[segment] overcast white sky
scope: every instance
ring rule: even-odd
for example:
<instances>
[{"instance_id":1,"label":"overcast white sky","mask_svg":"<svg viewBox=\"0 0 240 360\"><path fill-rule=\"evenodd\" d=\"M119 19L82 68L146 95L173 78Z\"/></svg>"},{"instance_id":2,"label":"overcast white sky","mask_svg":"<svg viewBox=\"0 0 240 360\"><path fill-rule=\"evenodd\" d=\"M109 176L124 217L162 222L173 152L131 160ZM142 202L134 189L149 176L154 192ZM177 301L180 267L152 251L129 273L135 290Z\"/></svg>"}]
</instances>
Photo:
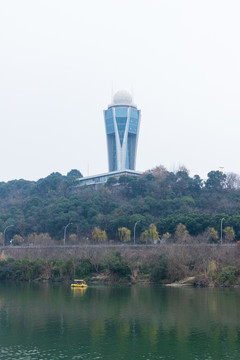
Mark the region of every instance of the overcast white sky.
<instances>
[{"instance_id":1,"label":"overcast white sky","mask_svg":"<svg viewBox=\"0 0 240 360\"><path fill-rule=\"evenodd\" d=\"M0 8L0 181L24 178L30 180L36 180L57 171L64 175L73 168L78 169L86 176L108 171L107 152L103 111L111 101L112 83L114 91L123 89L134 92L134 101L142 112L142 118L139 138L136 170L143 171L161 164L171 170L183 164L189 169L191 175L198 174L205 179L208 172L224 166L224 171L240 173L239 151L240 123L240 1L203 0L199 1L173 0L74 0L70 1L54 0L1 0Z\"/></svg>"}]
</instances>

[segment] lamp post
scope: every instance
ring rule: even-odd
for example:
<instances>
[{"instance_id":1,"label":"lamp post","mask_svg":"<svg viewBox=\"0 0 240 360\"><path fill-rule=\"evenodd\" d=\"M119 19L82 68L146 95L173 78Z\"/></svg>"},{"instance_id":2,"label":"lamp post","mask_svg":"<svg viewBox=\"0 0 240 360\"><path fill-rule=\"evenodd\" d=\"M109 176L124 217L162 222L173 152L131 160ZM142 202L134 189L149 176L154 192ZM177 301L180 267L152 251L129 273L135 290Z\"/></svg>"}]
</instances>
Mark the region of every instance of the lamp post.
<instances>
[{"instance_id":1,"label":"lamp post","mask_svg":"<svg viewBox=\"0 0 240 360\"><path fill-rule=\"evenodd\" d=\"M222 218L221 221L221 238L220 236L221 246L222 244L222 226L224 218Z\"/></svg>"},{"instance_id":2,"label":"lamp post","mask_svg":"<svg viewBox=\"0 0 240 360\"><path fill-rule=\"evenodd\" d=\"M135 223L134 228L134 246L135 244L135 235L136 225L142 220L139 220Z\"/></svg>"},{"instance_id":3,"label":"lamp post","mask_svg":"<svg viewBox=\"0 0 240 360\"><path fill-rule=\"evenodd\" d=\"M65 226L64 231L64 247L66 243L66 232L67 228L73 223L69 223Z\"/></svg>"},{"instance_id":4,"label":"lamp post","mask_svg":"<svg viewBox=\"0 0 240 360\"><path fill-rule=\"evenodd\" d=\"M9 228L15 226L13 225L9 225L4 229L3 238L3 248L5 245L5 240L6 230Z\"/></svg>"}]
</instances>

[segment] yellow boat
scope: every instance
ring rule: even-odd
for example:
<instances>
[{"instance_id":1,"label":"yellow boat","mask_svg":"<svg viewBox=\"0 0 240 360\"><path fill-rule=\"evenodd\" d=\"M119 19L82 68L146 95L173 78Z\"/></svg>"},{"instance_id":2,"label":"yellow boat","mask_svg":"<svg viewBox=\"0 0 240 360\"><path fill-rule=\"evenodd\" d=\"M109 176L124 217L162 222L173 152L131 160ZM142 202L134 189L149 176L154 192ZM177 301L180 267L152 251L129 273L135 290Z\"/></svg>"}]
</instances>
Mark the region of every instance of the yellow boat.
<instances>
[{"instance_id":1,"label":"yellow boat","mask_svg":"<svg viewBox=\"0 0 240 360\"><path fill-rule=\"evenodd\" d=\"M87 286L88 286L84 280L82 280L74 279L74 281L71 285L72 288L87 288Z\"/></svg>"}]
</instances>

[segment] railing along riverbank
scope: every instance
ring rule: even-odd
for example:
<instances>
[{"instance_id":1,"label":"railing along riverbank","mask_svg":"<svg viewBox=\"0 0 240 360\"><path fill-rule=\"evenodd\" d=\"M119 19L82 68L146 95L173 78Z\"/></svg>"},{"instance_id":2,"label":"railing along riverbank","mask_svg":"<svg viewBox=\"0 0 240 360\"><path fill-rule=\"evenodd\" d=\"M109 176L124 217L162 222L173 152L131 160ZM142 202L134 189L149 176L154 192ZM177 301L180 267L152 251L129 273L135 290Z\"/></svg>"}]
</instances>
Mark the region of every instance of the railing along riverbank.
<instances>
[{"instance_id":1,"label":"railing along riverbank","mask_svg":"<svg viewBox=\"0 0 240 360\"><path fill-rule=\"evenodd\" d=\"M142 256L147 256L154 253L158 255L171 252L176 254L180 252L185 251L192 253L212 253L229 251L230 252L237 252L240 248L239 244L203 244L199 243L200 244L123 244L89 244L67 245L32 245L10 246L0 246L0 255L9 256L18 259L27 255L32 259L40 258L43 259L53 259L60 258L64 259L76 257L82 258L92 256L92 254L102 254L111 251L118 251L122 254L134 254L138 253Z\"/></svg>"}]
</instances>

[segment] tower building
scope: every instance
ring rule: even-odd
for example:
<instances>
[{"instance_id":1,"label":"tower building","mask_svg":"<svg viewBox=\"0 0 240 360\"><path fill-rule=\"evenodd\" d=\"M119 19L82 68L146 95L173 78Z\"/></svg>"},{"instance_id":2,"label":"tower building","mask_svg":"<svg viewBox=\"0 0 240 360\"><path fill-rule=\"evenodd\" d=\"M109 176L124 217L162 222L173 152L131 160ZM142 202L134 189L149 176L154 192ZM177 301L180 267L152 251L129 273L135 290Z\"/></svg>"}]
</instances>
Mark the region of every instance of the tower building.
<instances>
[{"instance_id":1,"label":"tower building","mask_svg":"<svg viewBox=\"0 0 240 360\"><path fill-rule=\"evenodd\" d=\"M114 95L112 104L109 105L107 110L104 110L104 115L107 139L108 155L109 171L121 171L126 169L135 170L136 156L141 112L132 101L132 96L127 91L121 90Z\"/></svg>"}]
</instances>

